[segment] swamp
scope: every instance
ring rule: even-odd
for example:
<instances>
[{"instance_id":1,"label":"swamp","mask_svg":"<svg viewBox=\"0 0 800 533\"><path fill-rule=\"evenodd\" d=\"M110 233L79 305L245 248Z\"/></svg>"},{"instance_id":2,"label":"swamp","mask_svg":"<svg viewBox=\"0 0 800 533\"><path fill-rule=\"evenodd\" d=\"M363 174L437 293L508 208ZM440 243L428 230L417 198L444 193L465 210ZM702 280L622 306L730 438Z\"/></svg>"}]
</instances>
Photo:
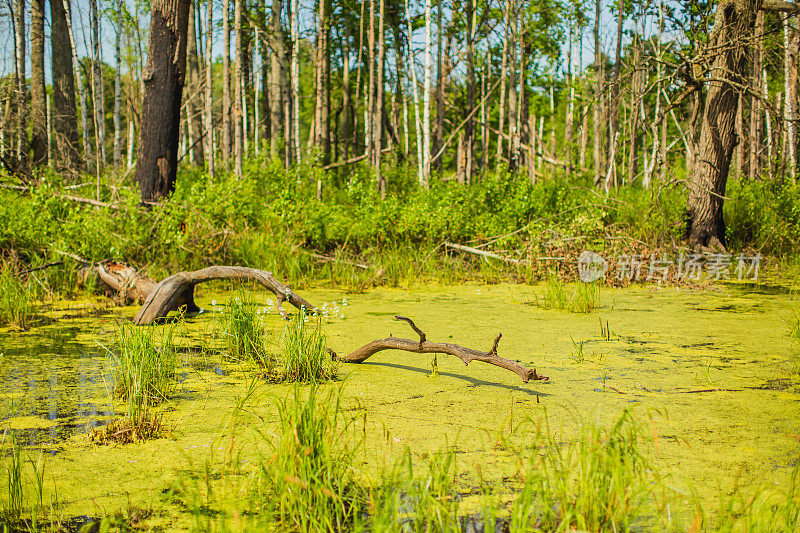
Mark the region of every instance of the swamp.
<instances>
[{"instance_id":1,"label":"swamp","mask_svg":"<svg viewBox=\"0 0 800 533\"><path fill-rule=\"evenodd\" d=\"M0 5L0 194L0 533L210 532L800 532L800 81L800 4L782 0L483 0L269 0L10 0Z\"/></svg>"}]
</instances>

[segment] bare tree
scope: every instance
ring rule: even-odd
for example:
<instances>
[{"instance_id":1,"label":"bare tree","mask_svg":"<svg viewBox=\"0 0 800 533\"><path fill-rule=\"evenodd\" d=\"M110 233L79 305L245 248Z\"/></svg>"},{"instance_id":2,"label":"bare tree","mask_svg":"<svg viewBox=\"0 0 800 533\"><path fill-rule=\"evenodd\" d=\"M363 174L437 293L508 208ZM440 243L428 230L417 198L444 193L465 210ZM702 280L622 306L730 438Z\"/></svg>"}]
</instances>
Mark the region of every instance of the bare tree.
<instances>
[{"instance_id":1,"label":"bare tree","mask_svg":"<svg viewBox=\"0 0 800 533\"><path fill-rule=\"evenodd\" d=\"M185 79L187 32L190 0L153 0L151 4L151 20L150 39L147 61L144 71L145 94L143 104L143 113L140 131L139 156L135 176L139 185L143 202L149 202L168 195L174 190L176 177L182 92Z\"/></svg>"},{"instance_id":2,"label":"bare tree","mask_svg":"<svg viewBox=\"0 0 800 533\"><path fill-rule=\"evenodd\" d=\"M48 157L47 112L47 102L45 86L44 59L44 0L31 0L31 115L32 142L33 154L32 164L37 167L47 165Z\"/></svg>"}]
</instances>

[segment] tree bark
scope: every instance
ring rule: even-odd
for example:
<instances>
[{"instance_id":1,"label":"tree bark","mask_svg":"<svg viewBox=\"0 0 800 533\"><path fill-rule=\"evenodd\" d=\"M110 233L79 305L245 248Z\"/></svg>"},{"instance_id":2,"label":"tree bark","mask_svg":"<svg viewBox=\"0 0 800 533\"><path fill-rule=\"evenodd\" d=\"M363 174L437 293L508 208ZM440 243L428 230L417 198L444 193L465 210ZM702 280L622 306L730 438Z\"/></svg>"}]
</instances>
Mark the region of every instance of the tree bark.
<instances>
[{"instance_id":1,"label":"tree bark","mask_svg":"<svg viewBox=\"0 0 800 533\"><path fill-rule=\"evenodd\" d=\"M279 151L281 139L284 143L289 143L288 127L285 121L284 108L289 99L286 71L286 58L285 39L281 20L283 5L282 0L273 0L271 9L270 28L270 73L271 71L269 90L270 118L271 125L270 136L270 146L272 157L280 158L286 154Z\"/></svg>"},{"instance_id":2,"label":"tree bark","mask_svg":"<svg viewBox=\"0 0 800 533\"><path fill-rule=\"evenodd\" d=\"M121 52L122 18L122 0L116 0L116 6L115 59L116 63L115 76L114 118L114 148L113 157L115 169L119 170L121 162L122 138L121 111L121 73L122 67Z\"/></svg>"},{"instance_id":3,"label":"tree bark","mask_svg":"<svg viewBox=\"0 0 800 533\"><path fill-rule=\"evenodd\" d=\"M595 54L595 60L594 64L595 72L595 84L593 108L593 155L594 185L599 187L602 181L602 170L603 166L601 145L602 139L601 111L603 96L603 78L604 78L599 30L601 10L601 5L600 0L595 0L594 50Z\"/></svg>"},{"instance_id":4,"label":"tree bark","mask_svg":"<svg viewBox=\"0 0 800 533\"><path fill-rule=\"evenodd\" d=\"M186 52L189 0L153 0L151 7L151 28L147 63L144 70L145 94L144 98L142 124L140 129L139 158L136 170L136 180L139 185L143 202L152 201L158 198L167 196L174 191L177 168L177 159L182 91L185 80Z\"/></svg>"},{"instance_id":5,"label":"tree bark","mask_svg":"<svg viewBox=\"0 0 800 533\"><path fill-rule=\"evenodd\" d=\"M762 63L764 30L764 12L759 10L756 20L755 37L756 41L752 51L753 60L751 66L750 85L755 94L751 95L749 99L750 104L749 161L748 176L750 180L755 180L761 171L760 163L761 155L761 122L762 118L761 109L761 96L763 92L761 88Z\"/></svg>"},{"instance_id":6,"label":"tree bark","mask_svg":"<svg viewBox=\"0 0 800 533\"><path fill-rule=\"evenodd\" d=\"M105 100L103 86L102 55L101 42L101 28L99 8L97 4L99 0L89 0L91 15L92 67L92 86L94 117L96 170L98 177L101 169L107 162L105 143Z\"/></svg>"},{"instance_id":7,"label":"tree bark","mask_svg":"<svg viewBox=\"0 0 800 533\"><path fill-rule=\"evenodd\" d=\"M472 112L475 107L475 69L474 65L475 47L474 43L475 21L475 7L474 0L467 0L467 7L465 15L467 27L466 31L467 47L467 62L466 85L467 98L465 111L468 116L467 121L464 127L464 152L465 180L467 184L471 183L473 173L475 138L475 127Z\"/></svg>"},{"instance_id":8,"label":"tree bark","mask_svg":"<svg viewBox=\"0 0 800 533\"><path fill-rule=\"evenodd\" d=\"M688 214L687 235L692 247L725 248L725 223L723 217L723 203L733 150L740 141L735 131L739 92L735 85L740 86L746 81L748 40L753 35L757 13L761 6L761 0L723 0L716 8L714 27L709 38L708 50L717 50L708 77L714 80L709 82L702 122L698 153L690 183L687 205Z\"/></svg>"},{"instance_id":9,"label":"tree bark","mask_svg":"<svg viewBox=\"0 0 800 533\"><path fill-rule=\"evenodd\" d=\"M222 144L221 155L225 165L229 170L232 145L233 122L233 113L231 97L230 60L230 0L223 0L223 59L222 118Z\"/></svg>"},{"instance_id":10,"label":"tree bark","mask_svg":"<svg viewBox=\"0 0 800 533\"><path fill-rule=\"evenodd\" d=\"M611 83L612 85L612 94L609 129L609 135L607 139L608 145L607 153L612 154L616 153L616 147L611 145L617 142L619 129L620 87L620 76L622 63L621 58L622 39L623 35L624 9L624 0L619 0L617 7L618 12L617 23L617 35L615 53L615 60ZM617 180L616 161L610 154L608 163L609 167L609 172L607 175L606 190L610 181L607 177L611 176L616 186Z\"/></svg>"},{"instance_id":11,"label":"tree bark","mask_svg":"<svg viewBox=\"0 0 800 533\"><path fill-rule=\"evenodd\" d=\"M76 121L75 83L69 34L67 23L67 11L64 6L65 0L51 0L51 50L53 89L53 129L55 137L56 156L57 164L55 168L74 171L80 166L79 143Z\"/></svg>"},{"instance_id":12,"label":"tree bark","mask_svg":"<svg viewBox=\"0 0 800 533\"><path fill-rule=\"evenodd\" d=\"M16 82L16 157L17 171L23 176L27 176L28 170L28 156L27 117L28 113L27 98L26 66L25 11L25 0L15 0L15 14Z\"/></svg>"},{"instance_id":13,"label":"tree bark","mask_svg":"<svg viewBox=\"0 0 800 533\"><path fill-rule=\"evenodd\" d=\"M501 77L498 126L498 134L496 158L496 172L500 170L502 161L504 157L503 147L505 116L507 85L508 62L509 50L509 34L511 5L510 0L506 0L504 34L501 65Z\"/></svg>"},{"instance_id":14,"label":"tree bark","mask_svg":"<svg viewBox=\"0 0 800 533\"><path fill-rule=\"evenodd\" d=\"M132 321L137 325L149 325L166 317L169 312L177 310L185 305L187 313L200 311L194 301L194 287L198 284L213 280L228 279L242 281L255 281L273 292L277 297L277 309L282 312L282 303L286 301L298 309L304 309L309 312L313 312L315 307L277 279L269 272L252 268L232 266L212 266L200 270L188 272L182 272L169 276L156 285L148 295L144 303Z\"/></svg>"},{"instance_id":15,"label":"tree bark","mask_svg":"<svg viewBox=\"0 0 800 533\"><path fill-rule=\"evenodd\" d=\"M31 123L33 156L32 163L34 167L47 166L48 156L47 113L44 65L44 0L31 0L31 96Z\"/></svg>"},{"instance_id":16,"label":"tree bark","mask_svg":"<svg viewBox=\"0 0 800 533\"><path fill-rule=\"evenodd\" d=\"M213 122L213 57L212 53L213 47L213 4L212 0L207 0L207 6L206 37L205 80L205 141L206 143L205 156L208 162L208 170L212 179L214 178L216 169L215 154L215 140Z\"/></svg>"},{"instance_id":17,"label":"tree bark","mask_svg":"<svg viewBox=\"0 0 800 533\"><path fill-rule=\"evenodd\" d=\"M195 9L194 4L190 8L189 15L187 45L187 63L188 85L186 108L189 119L190 137L195 140L199 140L202 135L202 115L201 110L202 106L197 103L201 100L200 63L198 52L196 27L199 16L199 3ZM204 164L204 142L193 142L191 149L192 162L202 168Z\"/></svg>"},{"instance_id":18,"label":"tree bark","mask_svg":"<svg viewBox=\"0 0 800 533\"><path fill-rule=\"evenodd\" d=\"M234 146L235 172L238 178L242 179L243 173L244 141L243 117L246 110L243 105L244 97L244 61L243 32L243 0L235 0L234 31L236 41L235 56L235 71L234 82L235 86L233 110L234 132Z\"/></svg>"},{"instance_id":19,"label":"tree bark","mask_svg":"<svg viewBox=\"0 0 800 533\"><path fill-rule=\"evenodd\" d=\"M423 96L423 147L422 151L423 155L423 187L427 188L429 184L431 172L431 142L430 119L430 107L432 68L431 55L431 6L432 0L425 0L425 20L426 30L425 53L424 91Z\"/></svg>"},{"instance_id":20,"label":"tree bark","mask_svg":"<svg viewBox=\"0 0 800 533\"><path fill-rule=\"evenodd\" d=\"M425 333L416 326L412 320L406 317L396 316L395 319L407 322L420 337L419 341L392 337L375 340L345 356L340 356L329 350L336 360L348 363L361 363L376 353L385 350L393 349L417 353L442 353L452 355L462 360L466 365L473 361L485 362L505 369L517 374L526 383L532 380L547 380L548 376L540 376L535 369L530 369L515 361L508 360L497 355L497 349L502 333L495 338L492 349L485 352L448 343L434 343L427 340Z\"/></svg>"},{"instance_id":21,"label":"tree bark","mask_svg":"<svg viewBox=\"0 0 800 533\"><path fill-rule=\"evenodd\" d=\"M786 137L788 148L788 169L790 177L795 180L797 165L797 125L798 65L798 59L800 32L797 27L797 16L788 16L784 22L784 79L785 83L784 92L784 103L786 127Z\"/></svg>"},{"instance_id":22,"label":"tree bark","mask_svg":"<svg viewBox=\"0 0 800 533\"><path fill-rule=\"evenodd\" d=\"M86 170L90 169L93 158L93 152L89 133L87 96L85 90L72 26L70 5L68 0L63 0L63 5L66 9L66 15L65 17L69 39L74 75L80 99L82 135L83 137L83 145L84 163Z\"/></svg>"}]
</instances>

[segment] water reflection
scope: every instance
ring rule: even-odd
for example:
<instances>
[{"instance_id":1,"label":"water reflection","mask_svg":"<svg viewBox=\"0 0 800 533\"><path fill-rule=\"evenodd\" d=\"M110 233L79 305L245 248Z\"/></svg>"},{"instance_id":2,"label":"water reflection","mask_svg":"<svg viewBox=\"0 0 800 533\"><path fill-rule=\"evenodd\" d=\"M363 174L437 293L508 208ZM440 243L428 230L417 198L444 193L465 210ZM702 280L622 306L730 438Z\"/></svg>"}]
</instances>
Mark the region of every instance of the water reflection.
<instances>
[{"instance_id":1,"label":"water reflection","mask_svg":"<svg viewBox=\"0 0 800 533\"><path fill-rule=\"evenodd\" d=\"M12 427L20 442L28 445L53 444L80 433L85 433L113 414L104 379L106 353L99 347L88 347L74 340L78 329L62 329L47 335L25 335L24 337L0 334L0 406L0 422L3 428Z\"/></svg>"}]
</instances>

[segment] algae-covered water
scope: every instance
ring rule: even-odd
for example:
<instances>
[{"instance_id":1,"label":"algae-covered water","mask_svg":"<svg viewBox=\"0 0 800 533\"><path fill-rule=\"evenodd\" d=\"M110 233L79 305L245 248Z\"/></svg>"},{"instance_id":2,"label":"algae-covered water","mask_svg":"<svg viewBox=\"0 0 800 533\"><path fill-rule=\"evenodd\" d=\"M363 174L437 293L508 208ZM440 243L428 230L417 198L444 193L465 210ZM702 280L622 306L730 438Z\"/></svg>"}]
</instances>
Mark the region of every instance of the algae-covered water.
<instances>
[{"instance_id":1,"label":"algae-covered water","mask_svg":"<svg viewBox=\"0 0 800 533\"><path fill-rule=\"evenodd\" d=\"M392 320L394 315L411 316L431 340L488 350L498 332L503 334L498 354L534 367L550 381L523 383L516 374L477 361L467 366L451 356L438 355L438 377L430 376L432 356L392 351L380 352L361 365L341 364L339 381L324 387L342 387L346 409L365 414L365 464L389 464L407 447L419 458L448 445L455 447L462 484L477 484L479 479L501 480L515 472L515 459L500 451L497 440L524 419L547 420L551 429L567 440L586 424L610 425L629 406L648 424L659 466L670 475L670 485L690 505L697 500L712 509L718 497L733 488L781 486L800 454L800 386L797 345L788 332L796 304L791 292L730 285L699 289L649 286L601 290L600 307L587 315L541 309L534 304L544 289L523 285L464 285L399 289L379 288L359 295L330 290L305 290L302 296L317 305L336 303L340 311L324 323L331 349L343 354L379 337L416 337L406 324ZM63 302L49 312L51 322L22 333L0 332L0 389L3 423L20 434L28 446L48 449L47 477L57 489L58 509L63 517L107 515L123 508L150 509L166 529L185 527L184 508L171 497L188 479L196 479L206 457L224 452L220 435L225 435L238 398L245 394L252 377L246 372L224 366L209 348L215 347L215 313L229 293L205 291L197 300L208 311L171 327L186 346L190 346L178 396L169 403L164 416L171 431L165 438L125 446L91 444L85 433L112 416L115 408L108 395L106 346L110 345L118 319L134 315L135 307L113 309L94 317L72 318L69 310L85 303ZM269 425L277 415L272 398L287 396L292 386L256 382L256 400L248 407ZM283 323L276 313L265 315L277 343ZM255 299L266 306L272 294L256 291Z\"/></svg>"}]
</instances>

